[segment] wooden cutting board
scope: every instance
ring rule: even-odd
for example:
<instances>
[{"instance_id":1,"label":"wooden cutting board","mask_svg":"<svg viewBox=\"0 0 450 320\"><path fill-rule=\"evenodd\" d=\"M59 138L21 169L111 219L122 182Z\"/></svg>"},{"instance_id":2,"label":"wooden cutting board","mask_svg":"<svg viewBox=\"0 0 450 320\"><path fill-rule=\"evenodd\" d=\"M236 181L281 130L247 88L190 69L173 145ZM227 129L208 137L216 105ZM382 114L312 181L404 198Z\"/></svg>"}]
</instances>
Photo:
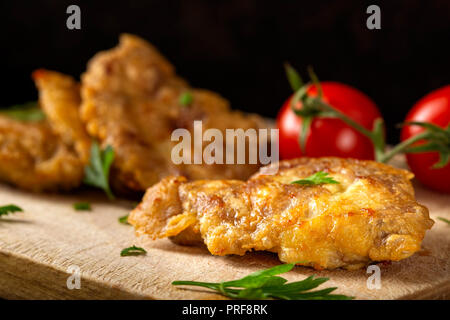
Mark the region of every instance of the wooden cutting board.
<instances>
[{"instance_id":1,"label":"wooden cutting board","mask_svg":"<svg viewBox=\"0 0 450 320\"><path fill-rule=\"evenodd\" d=\"M257 270L273 266L279 263L276 255L268 253L253 253L242 256L214 257L205 248L177 246L168 240L151 241L134 238L132 227L118 223L118 217L125 215L133 207L131 202L122 201L108 202L101 193L82 191L69 195L38 195L22 191L0 184L0 204L18 204L24 211L0 218L0 297L10 299L18 298L35 299L220 299L221 296L202 290L175 287L170 284L175 280L222 281L235 279ZM430 208L431 216L436 222L423 241L422 251L403 261L381 266L381 288L369 290L367 284L368 275L365 269L354 271L339 270L329 271L316 271L303 267L298 267L283 276L291 280L300 280L312 274L331 278L323 287L336 286L338 293L354 296L358 299L450 299L450 225L435 219L439 216L450 219L450 195L434 193L416 184L417 199ZM134 244L145 247L148 252L145 256L120 257L120 250ZM69 290L67 286L71 266L79 267L81 288ZM93 211L74 211L72 204L79 201L91 201Z\"/></svg>"}]
</instances>

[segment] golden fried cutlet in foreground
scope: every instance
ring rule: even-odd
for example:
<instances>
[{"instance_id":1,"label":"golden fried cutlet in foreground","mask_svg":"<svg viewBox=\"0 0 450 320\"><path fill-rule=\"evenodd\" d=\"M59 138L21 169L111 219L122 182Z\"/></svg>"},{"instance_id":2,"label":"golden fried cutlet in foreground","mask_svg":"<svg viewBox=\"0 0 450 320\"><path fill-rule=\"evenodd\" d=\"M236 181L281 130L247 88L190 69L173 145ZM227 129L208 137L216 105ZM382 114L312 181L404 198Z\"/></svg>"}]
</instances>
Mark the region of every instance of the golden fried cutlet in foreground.
<instances>
[{"instance_id":1,"label":"golden fried cutlet in foreground","mask_svg":"<svg viewBox=\"0 0 450 320\"><path fill-rule=\"evenodd\" d=\"M0 116L0 179L24 189L34 191L45 191L68 190L81 185L84 173L84 164L88 159L90 142L78 115L80 101L79 86L71 77L55 72L43 70L39 70L32 74L39 91L39 103L48 118L38 122L25 122L9 118L5 116Z\"/></svg>"},{"instance_id":2,"label":"golden fried cutlet in foreground","mask_svg":"<svg viewBox=\"0 0 450 320\"><path fill-rule=\"evenodd\" d=\"M371 261L398 260L405 259L419 250L426 230L432 228L433 222L429 217L427 208L417 203L410 180L413 176L410 172L375 162L336 158L300 158L279 163L279 172L274 175L265 175L268 167L263 168L246 182L235 180L208 180L189 182L183 177L167 177L147 191L141 203L129 216L129 221L135 228L137 235L148 235L153 238L173 237L180 242L187 243L202 240L213 255L242 254L252 250L265 250L278 253L279 259L287 263L299 263L319 269L324 268L331 269L341 267L352 269L359 268ZM319 171L324 171L340 183L308 186L292 184L293 181L305 178Z\"/></svg>"},{"instance_id":3,"label":"golden fried cutlet in foreground","mask_svg":"<svg viewBox=\"0 0 450 320\"><path fill-rule=\"evenodd\" d=\"M82 117L86 125L89 135L99 140L103 146L110 145L114 148L116 156L112 172L115 189L122 187L133 190L144 190L168 175L183 175L193 179L221 179L235 178L246 179L258 169L259 165L219 165L185 164L175 165L171 158L172 148L177 142L171 142L171 133L178 128L184 128L192 132L194 120L203 120L203 129L216 128L223 132L228 128L256 129L266 127L266 123L257 115L245 115L237 111L231 111L227 101L213 92L191 88L185 81L177 76L173 66L149 43L135 36L122 34L118 47L99 53L89 62L86 73L82 77ZM180 97L188 93L192 98L185 106L180 102Z\"/></svg>"}]
</instances>

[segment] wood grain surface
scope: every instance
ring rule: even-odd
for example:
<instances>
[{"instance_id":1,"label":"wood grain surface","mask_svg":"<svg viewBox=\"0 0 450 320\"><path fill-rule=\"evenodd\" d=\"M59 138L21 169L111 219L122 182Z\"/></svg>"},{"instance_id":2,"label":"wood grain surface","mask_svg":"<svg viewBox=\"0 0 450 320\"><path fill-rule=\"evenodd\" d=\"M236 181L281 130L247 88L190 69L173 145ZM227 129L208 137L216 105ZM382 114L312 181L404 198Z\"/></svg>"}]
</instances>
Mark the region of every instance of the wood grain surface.
<instances>
[{"instance_id":1,"label":"wood grain surface","mask_svg":"<svg viewBox=\"0 0 450 320\"><path fill-rule=\"evenodd\" d=\"M102 194L87 190L67 195L38 195L19 190L0 184L0 204L18 204L24 211L0 218L0 297L10 299L221 299L222 297L204 290L175 287L170 284L175 280L224 281L241 277L259 269L273 266L279 263L276 255L263 252L251 253L244 256L214 257L204 247L187 247L175 245L166 239L153 242L146 239L135 239L132 227L118 223L118 218L128 213L133 204L126 201L109 202ZM338 286L336 293L354 296L358 299L450 299L450 226L435 217L440 216L450 219L450 196L430 191L416 184L416 193L419 202L428 206L435 224L425 237L421 251L408 259L387 265L379 264L381 271L381 289L367 289L367 280L370 275L363 269L355 271L338 270L330 271L317 271L299 266L284 276L290 280L300 280L312 274L331 278L324 286ZM69 290L67 286L69 266L79 266L81 273L81 288ZM135 244L143 247L149 252L144 256L120 257L120 250ZM91 201L93 211L75 211L72 204L79 201Z\"/></svg>"}]
</instances>

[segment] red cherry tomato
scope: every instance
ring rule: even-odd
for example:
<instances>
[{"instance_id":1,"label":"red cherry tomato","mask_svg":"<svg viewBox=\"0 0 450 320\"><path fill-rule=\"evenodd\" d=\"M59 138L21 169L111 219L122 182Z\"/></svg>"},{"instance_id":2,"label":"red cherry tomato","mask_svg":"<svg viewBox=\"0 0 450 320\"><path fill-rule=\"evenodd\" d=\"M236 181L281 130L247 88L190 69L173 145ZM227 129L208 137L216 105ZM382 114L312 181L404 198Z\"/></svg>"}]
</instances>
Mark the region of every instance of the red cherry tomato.
<instances>
[{"instance_id":1,"label":"red cherry tomato","mask_svg":"<svg viewBox=\"0 0 450 320\"><path fill-rule=\"evenodd\" d=\"M311 157L334 156L349 158L366 159L374 159L374 147L369 139L346 124L339 119L327 118L315 118L312 123L307 137L305 149L305 155ZM374 121L382 116L374 102L367 96L358 90L347 85L335 82L321 82L323 93L323 99L335 108L339 110L369 130L373 129ZM301 131L302 119L293 112L290 105L292 95L284 104L277 117L277 127L279 130L279 141L280 155L281 159L289 159L299 157L303 155L299 146L299 135ZM317 96L317 88L313 85L308 88L307 93L310 96ZM301 104L297 107L301 108Z\"/></svg>"},{"instance_id":2,"label":"red cherry tomato","mask_svg":"<svg viewBox=\"0 0 450 320\"><path fill-rule=\"evenodd\" d=\"M450 122L450 84L430 93L417 102L410 111L404 121L412 121L429 122L444 128L448 126ZM425 152L423 153L415 153L407 154L407 161L416 178L425 185L435 190L450 193L450 163L444 167L439 169L433 169L432 167L439 159L439 154L436 152ZM418 126L405 126L402 130L401 139L405 140L425 130Z\"/></svg>"}]
</instances>

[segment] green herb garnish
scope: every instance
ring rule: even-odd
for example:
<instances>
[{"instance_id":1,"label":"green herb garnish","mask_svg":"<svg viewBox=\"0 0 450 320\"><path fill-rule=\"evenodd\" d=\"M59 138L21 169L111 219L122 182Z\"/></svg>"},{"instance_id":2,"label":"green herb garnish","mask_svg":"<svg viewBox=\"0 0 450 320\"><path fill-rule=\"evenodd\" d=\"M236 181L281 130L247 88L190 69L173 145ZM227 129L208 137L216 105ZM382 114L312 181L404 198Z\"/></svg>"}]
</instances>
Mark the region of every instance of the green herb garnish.
<instances>
[{"instance_id":1,"label":"green herb garnish","mask_svg":"<svg viewBox=\"0 0 450 320\"><path fill-rule=\"evenodd\" d=\"M122 250L120 255L123 256L132 256L141 255L146 253L146 250L140 247L132 246L133 247L126 248Z\"/></svg>"},{"instance_id":2,"label":"green herb garnish","mask_svg":"<svg viewBox=\"0 0 450 320\"><path fill-rule=\"evenodd\" d=\"M90 203L86 202L78 202L73 204L74 209L78 211L89 211L91 210L91 206Z\"/></svg>"},{"instance_id":3,"label":"green herb garnish","mask_svg":"<svg viewBox=\"0 0 450 320\"><path fill-rule=\"evenodd\" d=\"M21 105L17 105L13 106L1 111L0 113L5 115L11 118L22 121L36 122L44 120L46 118L45 114L39 107L37 102L28 102Z\"/></svg>"},{"instance_id":4,"label":"green herb garnish","mask_svg":"<svg viewBox=\"0 0 450 320\"><path fill-rule=\"evenodd\" d=\"M438 217L436 218L450 225L450 220L447 219L442 217Z\"/></svg>"},{"instance_id":5,"label":"green herb garnish","mask_svg":"<svg viewBox=\"0 0 450 320\"><path fill-rule=\"evenodd\" d=\"M0 216L7 215L10 213L18 212L22 212L23 210L23 209L15 205L11 204L10 205L0 206Z\"/></svg>"},{"instance_id":6,"label":"green herb garnish","mask_svg":"<svg viewBox=\"0 0 450 320\"><path fill-rule=\"evenodd\" d=\"M299 180L291 182L292 184L309 185L331 184L339 184L339 182L330 177L328 173L321 171L318 172L306 178Z\"/></svg>"},{"instance_id":7,"label":"green herb garnish","mask_svg":"<svg viewBox=\"0 0 450 320\"><path fill-rule=\"evenodd\" d=\"M113 162L115 155L113 148L111 146L107 146L104 150L100 150L100 148L97 142L93 142L91 146L90 157L90 161L89 165L85 167L85 172L84 183L92 186L97 187L105 191L109 199L114 199L114 195L113 195L109 185L109 176L110 168Z\"/></svg>"},{"instance_id":8,"label":"green herb garnish","mask_svg":"<svg viewBox=\"0 0 450 320\"><path fill-rule=\"evenodd\" d=\"M189 281L174 281L171 285L186 285L204 287L214 290L227 297L237 299L268 299L270 298L288 300L349 300L354 298L343 295L329 294L338 288L333 287L314 291L309 291L329 280L328 278L315 278L313 275L301 281L287 283L286 279L276 275L290 271L296 264L283 264L271 268L255 272L238 280L216 283Z\"/></svg>"},{"instance_id":9,"label":"green herb garnish","mask_svg":"<svg viewBox=\"0 0 450 320\"><path fill-rule=\"evenodd\" d=\"M120 223L124 224L129 225L128 220L128 216L130 215L124 215L126 216L119 217L118 220Z\"/></svg>"},{"instance_id":10,"label":"green herb garnish","mask_svg":"<svg viewBox=\"0 0 450 320\"><path fill-rule=\"evenodd\" d=\"M179 103L184 106L187 106L191 104L193 100L193 97L191 93L189 92L185 92L181 94L179 98Z\"/></svg>"}]
</instances>

